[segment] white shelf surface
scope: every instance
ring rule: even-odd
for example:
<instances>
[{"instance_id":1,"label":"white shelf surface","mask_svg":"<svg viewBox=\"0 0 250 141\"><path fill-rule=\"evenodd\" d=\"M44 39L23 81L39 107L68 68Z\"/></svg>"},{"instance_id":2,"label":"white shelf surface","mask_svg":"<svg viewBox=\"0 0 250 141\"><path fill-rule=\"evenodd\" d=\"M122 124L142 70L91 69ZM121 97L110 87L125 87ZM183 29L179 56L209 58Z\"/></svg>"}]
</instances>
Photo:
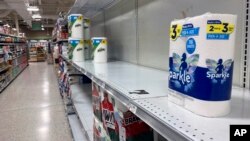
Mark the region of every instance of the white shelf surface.
<instances>
[{"instance_id":1,"label":"white shelf surface","mask_svg":"<svg viewBox=\"0 0 250 141\"><path fill-rule=\"evenodd\" d=\"M170 128L173 132L177 132L183 135L184 139L195 140L202 141L200 140L209 141L229 141L229 131L230 125L235 124L250 124L250 95L249 91L240 88L234 87L232 92L231 113L227 116L216 118L211 118L203 117L196 115L189 111L184 109L181 107L168 101L167 97L163 98L159 98L143 99L133 101L133 105L136 105L137 109L136 110L136 115L143 119L147 121L157 120L162 124L158 125L163 127L156 127L161 134L169 134L164 132L166 130L159 130L160 129ZM150 116L152 119L147 116L145 118L145 114ZM178 140L181 138L175 138Z\"/></svg>"},{"instance_id":2,"label":"white shelf surface","mask_svg":"<svg viewBox=\"0 0 250 141\"><path fill-rule=\"evenodd\" d=\"M79 121L76 115L68 115L68 118L71 128L74 140L75 141L88 141L83 133L81 129L82 129L79 123Z\"/></svg>"},{"instance_id":3,"label":"white shelf surface","mask_svg":"<svg viewBox=\"0 0 250 141\"><path fill-rule=\"evenodd\" d=\"M238 88L240 87L233 87L232 96L232 111L228 116L217 118L209 118L198 116L183 108L168 101L168 73L165 71L144 67L120 61L105 63L95 64L90 61L80 62L74 62L68 61L66 57L62 57L67 61L71 63L80 71L101 86L112 93L114 96L124 103L127 107L134 106L133 112L147 123L164 137L170 140L181 140L216 141L229 140L229 126L232 124L250 124L250 94L249 90ZM135 90L141 90L141 89L145 90L151 94L140 95L136 94L128 94Z\"/></svg>"},{"instance_id":4,"label":"white shelf surface","mask_svg":"<svg viewBox=\"0 0 250 141\"><path fill-rule=\"evenodd\" d=\"M118 92L117 97L122 96L129 101L129 100L136 99L148 98L157 97L163 97L167 96L168 91L167 87L168 87L167 81L168 83L168 74L167 72L140 66L124 62L118 61L106 63L102 63L96 64L92 63L92 61L87 61L83 62L73 62L73 65L82 70L80 71L86 74L90 74L94 77L94 81L98 81L99 80L106 85L114 89ZM130 92L134 92L136 90L144 90L148 92L150 94L142 94L144 95L136 94L130 94ZM121 94L123 95L118 95Z\"/></svg>"},{"instance_id":5,"label":"white shelf surface","mask_svg":"<svg viewBox=\"0 0 250 141\"><path fill-rule=\"evenodd\" d=\"M84 129L87 134L87 136L89 139L91 141L93 140L93 123L94 123L93 119L94 115L93 114L92 101L92 97L91 84L81 84L83 85L78 84L74 84L72 85L71 86L72 94L71 99L72 97L73 104L76 110L76 112Z\"/></svg>"}]
</instances>

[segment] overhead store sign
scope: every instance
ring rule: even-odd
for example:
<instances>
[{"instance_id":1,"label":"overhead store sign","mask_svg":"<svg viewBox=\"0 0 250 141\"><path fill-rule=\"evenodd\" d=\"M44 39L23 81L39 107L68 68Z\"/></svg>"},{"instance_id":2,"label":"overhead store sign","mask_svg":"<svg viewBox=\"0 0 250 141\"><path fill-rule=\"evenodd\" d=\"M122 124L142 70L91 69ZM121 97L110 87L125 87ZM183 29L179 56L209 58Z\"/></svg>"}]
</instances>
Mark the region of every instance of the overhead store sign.
<instances>
[{"instance_id":1,"label":"overhead store sign","mask_svg":"<svg viewBox=\"0 0 250 141\"><path fill-rule=\"evenodd\" d=\"M33 20L32 25L32 30L42 30L42 26L41 22L34 22Z\"/></svg>"}]
</instances>

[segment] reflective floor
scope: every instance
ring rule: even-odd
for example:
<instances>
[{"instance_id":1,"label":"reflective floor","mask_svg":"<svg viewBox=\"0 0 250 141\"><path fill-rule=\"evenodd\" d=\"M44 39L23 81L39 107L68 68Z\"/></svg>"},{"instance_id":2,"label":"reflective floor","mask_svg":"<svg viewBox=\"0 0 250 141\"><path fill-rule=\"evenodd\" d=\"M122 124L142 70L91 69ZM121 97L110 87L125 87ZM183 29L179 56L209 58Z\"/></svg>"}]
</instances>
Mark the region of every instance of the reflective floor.
<instances>
[{"instance_id":1,"label":"reflective floor","mask_svg":"<svg viewBox=\"0 0 250 141\"><path fill-rule=\"evenodd\" d=\"M58 90L57 81L54 70L53 65L49 65L46 63L30 63L29 67L26 68L0 95L0 141L71 141L72 139L67 119L65 115L64 107Z\"/></svg>"}]
</instances>

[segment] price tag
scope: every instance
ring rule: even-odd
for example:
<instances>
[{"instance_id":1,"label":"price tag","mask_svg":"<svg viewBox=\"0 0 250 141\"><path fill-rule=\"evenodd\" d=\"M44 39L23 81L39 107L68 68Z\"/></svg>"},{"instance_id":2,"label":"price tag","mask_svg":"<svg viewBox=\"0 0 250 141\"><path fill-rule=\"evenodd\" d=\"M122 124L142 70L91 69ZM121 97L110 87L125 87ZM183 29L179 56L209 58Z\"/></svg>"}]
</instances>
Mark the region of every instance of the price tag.
<instances>
[{"instance_id":1,"label":"price tag","mask_svg":"<svg viewBox=\"0 0 250 141\"><path fill-rule=\"evenodd\" d=\"M223 34L231 34L234 30L235 26L234 24L226 23L222 23L220 24L207 24L207 28L206 29L207 33Z\"/></svg>"},{"instance_id":2,"label":"price tag","mask_svg":"<svg viewBox=\"0 0 250 141\"><path fill-rule=\"evenodd\" d=\"M137 107L134 105L130 103L129 105L129 109L132 113L136 114Z\"/></svg>"},{"instance_id":3,"label":"price tag","mask_svg":"<svg viewBox=\"0 0 250 141\"><path fill-rule=\"evenodd\" d=\"M172 40L176 40L180 35L182 30L182 26L178 24L173 24L175 25L171 25L170 30L170 39Z\"/></svg>"}]
</instances>

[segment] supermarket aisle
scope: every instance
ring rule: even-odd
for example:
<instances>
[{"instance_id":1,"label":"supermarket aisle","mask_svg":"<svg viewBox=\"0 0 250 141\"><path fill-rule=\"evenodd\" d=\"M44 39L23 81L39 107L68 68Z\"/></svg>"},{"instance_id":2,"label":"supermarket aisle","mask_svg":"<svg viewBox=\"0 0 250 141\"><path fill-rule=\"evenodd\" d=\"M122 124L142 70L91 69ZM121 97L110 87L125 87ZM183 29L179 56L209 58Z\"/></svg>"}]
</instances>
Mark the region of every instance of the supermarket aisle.
<instances>
[{"instance_id":1,"label":"supermarket aisle","mask_svg":"<svg viewBox=\"0 0 250 141\"><path fill-rule=\"evenodd\" d=\"M68 141L72 140L71 136L70 131L64 109L62 100L59 94L56 77L53 66L46 63L30 63L30 67L26 68L12 84L0 94L0 140L5 141L48 141Z\"/></svg>"}]
</instances>

